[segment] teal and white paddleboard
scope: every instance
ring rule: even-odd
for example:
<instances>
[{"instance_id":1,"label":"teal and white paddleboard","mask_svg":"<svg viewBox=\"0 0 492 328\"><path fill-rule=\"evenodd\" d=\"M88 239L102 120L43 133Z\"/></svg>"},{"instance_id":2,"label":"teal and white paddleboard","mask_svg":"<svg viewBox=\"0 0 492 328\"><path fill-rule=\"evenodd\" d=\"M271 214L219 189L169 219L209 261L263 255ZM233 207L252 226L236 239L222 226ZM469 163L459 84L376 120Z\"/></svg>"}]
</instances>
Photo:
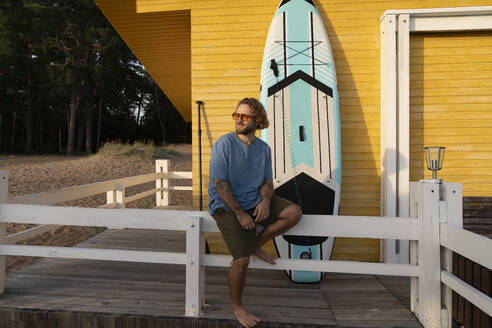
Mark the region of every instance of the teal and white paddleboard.
<instances>
[{"instance_id":1,"label":"teal and white paddleboard","mask_svg":"<svg viewBox=\"0 0 492 328\"><path fill-rule=\"evenodd\" d=\"M315 214L338 215L341 187L341 147L339 105L335 67L328 37L319 13L312 0L283 0L276 11L269 30L264 52L261 75L260 100L267 110L270 123L270 128L261 131L261 137L272 149L273 180L276 194L300 205L304 214ZM314 236L277 236L274 241L280 258L307 259L330 259L335 238ZM289 271L286 273L292 281L306 283L322 280L323 272Z\"/></svg>"}]
</instances>

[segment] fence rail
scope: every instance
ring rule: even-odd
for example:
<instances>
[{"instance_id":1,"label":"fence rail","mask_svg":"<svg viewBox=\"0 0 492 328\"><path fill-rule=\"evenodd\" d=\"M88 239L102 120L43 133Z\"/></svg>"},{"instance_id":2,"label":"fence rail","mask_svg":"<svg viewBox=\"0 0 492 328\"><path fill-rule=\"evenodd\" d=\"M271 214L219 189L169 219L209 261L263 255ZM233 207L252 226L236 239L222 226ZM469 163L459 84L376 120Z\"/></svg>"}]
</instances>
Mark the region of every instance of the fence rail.
<instances>
[{"instance_id":1,"label":"fence rail","mask_svg":"<svg viewBox=\"0 0 492 328\"><path fill-rule=\"evenodd\" d=\"M440 233L441 245L456 253L457 253L485 267L492 268L492 248L490 248L490 239L474 233L461 229L459 229L448 224L441 224L440 229ZM490 252L481 252L476 250L486 249Z\"/></svg>"},{"instance_id":2,"label":"fence rail","mask_svg":"<svg viewBox=\"0 0 492 328\"><path fill-rule=\"evenodd\" d=\"M114 190L117 184L127 187L149 182L164 178L163 173L151 173L148 174L125 178L99 182L80 186L71 187L53 191L50 191L28 195L13 197L8 199L7 203L28 204L34 204L53 205L84 198Z\"/></svg>"},{"instance_id":3,"label":"fence rail","mask_svg":"<svg viewBox=\"0 0 492 328\"><path fill-rule=\"evenodd\" d=\"M176 190L192 190L192 186L169 186L169 179L192 179L192 172L169 171L170 160L156 160L156 172L142 175L110 180L45 192L7 198L6 203L13 204L28 204L53 205L81 199L103 193L107 195L107 203L98 207L101 208L125 208L126 204L152 195L156 195L156 203L159 206L165 206L169 205L169 191ZM58 226L51 223L36 223L42 225L19 232L6 237L6 244L14 244L31 238L43 233L56 229ZM155 181L159 187L130 196L126 196L126 188ZM116 228L116 226L108 226L111 228Z\"/></svg>"},{"instance_id":4,"label":"fence rail","mask_svg":"<svg viewBox=\"0 0 492 328\"><path fill-rule=\"evenodd\" d=\"M39 226L22 231L16 233L8 236L6 238L6 244L14 244L31 238L54 229L58 227L55 225L48 225L50 224L46 225Z\"/></svg>"},{"instance_id":5,"label":"fence rail","mask_svg":"<svg viewBox=\"0 0 492 328\"><path fill-rule=\"evenodd\" d=\"M450 288L459 294L486 313L492 316L492 298L485 294L481 291L470 285L454 275L453 274L443 270L441 273L441 281Z\"/></svg>"},{"instance_id":6,"label":"fence rail","mask_svg":"<svg viewBox=\"0 0 492 328\"><path fill-rule=\"evenodd\" d=\"M103 209L16 204L0 204L0 264L5 255L33 256L103 260L166 263L186 266L186 297L185 316L199 316L203 305L204 293L204 266L230 266L231 256L204 254L204 232L218 232L215 222L206 212L192 211L160 211L140 209ZM451 327L452 289L492 316L492 299L452 274L452 251L469 256L485 267L492 268L489 252L492 247L492 241L461 229L462 215L459 209L461 205L461 185L445 183L441 185L421 182L411 184L411 218L386 218L346 216L305 215L298 225L289 230L287 235L308 235L361 238L403 239L412 241L411 254L411 264L397 264L318 260L281 259L274 266L255 260L251 261L251 268L282 270L296 270L408 276L412 278L411 293L412 308L424 327ZM7 244L5 236L5 226L6 222L65 225L100 226L135 229L153 229L186 231L186 253L125 250L15 245ZM7 187L5 179L0 180L0 197L5 197ZM168 182L156 180L156 187L169 190ZM0 287L3 292L4 272L0 272ZM163 194L161 199L165 203L167 195Z\"/></svg>"}]
</instances>

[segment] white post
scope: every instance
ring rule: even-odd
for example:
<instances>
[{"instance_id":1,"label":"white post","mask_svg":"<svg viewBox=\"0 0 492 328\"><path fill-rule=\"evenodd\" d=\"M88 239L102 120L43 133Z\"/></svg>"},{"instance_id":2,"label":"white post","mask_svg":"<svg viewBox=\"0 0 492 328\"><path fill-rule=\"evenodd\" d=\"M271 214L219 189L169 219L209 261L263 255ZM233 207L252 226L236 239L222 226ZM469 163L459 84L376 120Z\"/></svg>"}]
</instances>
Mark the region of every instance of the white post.
<instances>
[{"instance_id":1,"label":"white post","mask_svg":"<svg viewBox=\"0 0 492 328\"><path fill-rule=\"evenodd\" d=\"M385 15L381 22L381 116L381 216L388 216L393 217L397 216L397 148L398 133L397 128L397 77L396 70L397 64L396 60L397 46L397 19L396 15ZM381 240L381 256L384 262L395 263L399 261L396 252L396 240Z\"/></svg>"},{"instance_id":2,"label":"white post","mask_svg":"<svg viewBox=\"0 0 492 328\"><path fill-rule=\"evenodd\" d=\"M115 204L115 208L125 208L126 205L125 200L126 195L125 194L125 189L122 184L118 183L117 183L114 188L114 189L107 192L107 204L111 204L113 203ZM108 229L119 229L112 226L108 226Z\"/></svg>"},{"instance_id":3,"label":"white post","mask_svg":"<svg viewBox=\"0 0 492 328\"><path fill-rule=\"evenodd\" d=\"M125 189L122 184L118 183L117 182L114 189L107 192L107 204L115 203L115 208L123 208L126 206L125 199Z\"/></svg>"},{"instance_id":4,"label":"white post","mask_svg":"<svg viewBox=\"0 0 492 328\"><path fill-rule=\"evenodd\" d=\"M398 136L397 144L398 154L397 169L396 171L398 183L397 198L398 203L397 212L398 217L409 217L409 187L410 165L409 156L410 152L409 109L409 102L410 98L409 93L409 63L410 57L409 53L410 45L409 46L410 35L409 31L410 19L408 14L398 15L398 48L397 52L398 62L398 88L397 92L398 96L398 104L397 108L398 114L398 126L397 130ZM409 263L409 240L397 240L397 257L398 263L405 264Z\"/></svg>"},{"instance_id":5,"label":"white post","mask_svg":"<svg viewBox=\"0 0 492 328\"><path fill-rule=\"evenodd\" d=\"M205 266L200 265L200 274L199 272L200 278L199 294L200 296L200 310L201 308L202 310L205 305ZM205 233L200 232L200 260L205 253L206 246L206 242Z\"/></svg>"},{"instance_id":6,"label":"white post","mask_svg":"<svg viewBox=\"0 0 492 328\"><path fill-rule=\"evenodd\" d=\"M422 325L426 328L441 328L441 282L440 275L441 271L440 260L440 220L439 183L420 182L418 185L418 197L419 228L418 259L419 272L418 287L418 303L416 315Z\"/></svg>"},{"instance_id":7,"label":"white post","mask_svg":"<svg viewBox=\"0 0 492 328\"><path fill-rule=\"evenodd\" d=\"M6 203L8 196L8 171L0 171L0 203ZM6 273L5 260L5 255L0 255L0 295L4 293L5 287L5 277ZM0 223L0 244L6 244L6 223Z\"/></svg>"},{"instance_id":8,"label":"white post","mask_svg":"<svg viewBox=\"0 0 492 328\"><path fill-rule=\"evenodd\" d=\"M418 182L410 182L410 196L409 209L410 217L413 218L418 219L419 215L419 205L418 207L419 193L420 191ZM410 280L411 289L410 292L410 308L411 312L416 313L418 312L418 277L411 277ZM418 261L418 241L411 240L410 243L410 264L417 265Z\"/></svg>"},{"instance_id":9,"label":"white post","mask_svg":"<svg viewBox=\"0 0 492 328\"><path fill-rule=\"evenodd\" d=\"M125 188L122 184L118 183L117 183L115 188L116 204L116 208L124 208L126 207L125 196L126 198L125 192Z\"/></svg>"},{"instance_id":10,"label":"white post","mask_svg":"<svg viewBox=\"0 0 492 328\"><path fill-rule=\"evenodd\" d=\"M115 202L116 198L116 192L114 189L106 192L107 196L106 204L111 204Z\"/></svg>"},{"instance_id":11,"label":"white post","mask_svg":"<svg viewBox=\"0 0 492 328\"><path fill-rule=\"evenodd\" d=\"M189 220L186 235L186 252L187 256L186 271L186 304L185 315L187 316L198 317L202 312L203 295L204 291L203 287L204 275L204 271L201 264L201 257L203 253L203 245L201 235L201 217L191 217Z\"/></svg>"},{"instance_id":12,"label":"white post","mask_svg":"<svg viewBox=\"0 0 492 328\"><path fill-rule=\"evenodd\" d=\"M458 183L441 183L440 193L442 201L440 221L461 229L463 225L462 185ZM452 326L452 290L444 284L441 284L442 292L442 302L443 306L441 319L442 323L442 327L451 328ZM453 271L453 252L443 247L441 250L442 252L442 269L452 273Z\"/></svg>"},{"instance_id":13,"label":"white post","mask_svg":"<svg viewBox=\"0 0 492 328\"><path fill-rule=\"evenodd\" d=\"M156 179L156 188L161 188L166 189L156 193L156 207L169 206L169 191L167 190L169 187L169 180L166 176L166 178ZM165 175L169 173L170 160L156 160L156 172L160 173L161 171Z\"/></svg>"}]
</instances>

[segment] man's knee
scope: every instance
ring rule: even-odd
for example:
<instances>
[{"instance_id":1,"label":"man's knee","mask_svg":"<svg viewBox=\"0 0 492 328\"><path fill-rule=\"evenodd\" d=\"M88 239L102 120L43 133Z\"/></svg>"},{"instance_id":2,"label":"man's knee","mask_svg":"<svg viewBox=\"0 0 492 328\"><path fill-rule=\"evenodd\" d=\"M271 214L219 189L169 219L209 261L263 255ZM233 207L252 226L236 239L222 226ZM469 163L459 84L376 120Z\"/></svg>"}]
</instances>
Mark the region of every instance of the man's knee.
<instances>
[{"instance_id":1,"label":"man's knee","mask_svg":"<svg viewBox=\"0 0 492 328\"><path fill-rule=\"evenodd\" d=\"M248 268L249 262L249 255L248 257L244 257L238 258L233 260L232 265L236 266L237 268L241 270L245 270Z\"/></svg>"},{"instance_id":2,"label":"man's knee","mask_svg":"<svg viewBox=\"0 0 492 328\"><path fill-rule=\"evenodd\" d=\"M301 207L296 204L290 204L285 210L281 212L282 219L285 219L291 226L297 224L301 218L302 216L302 211Z\"/></svg>"},{"instance_id":3,"label":"man's knee","mask_svg":"<svg viewBox=\"0 0 492 328\"><path fill-rule=\"evenodd\" d=\"M292 212L291 221L292 219L293 224L297 224L300 220L302 216L302 211L301 207L295 204L294 204Z\"/></svg>"}]
</instances>

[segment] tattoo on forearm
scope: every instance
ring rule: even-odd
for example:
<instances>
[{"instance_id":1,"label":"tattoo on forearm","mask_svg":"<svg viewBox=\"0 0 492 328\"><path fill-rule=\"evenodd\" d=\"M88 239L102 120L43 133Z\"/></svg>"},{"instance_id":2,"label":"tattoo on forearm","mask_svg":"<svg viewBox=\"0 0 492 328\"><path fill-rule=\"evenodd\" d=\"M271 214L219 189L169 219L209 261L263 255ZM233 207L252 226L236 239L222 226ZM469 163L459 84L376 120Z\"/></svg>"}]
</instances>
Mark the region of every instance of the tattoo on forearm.
<instances>
[{"instance_id":1,"label":"tattoo on forearm","mask_svg":"<svg viewBox=\"0 0 492 328\"><path fill-rule=\"evenodd\" d=\"M226 186L226 182L223 180L215 179L215 186L217 190L219 193L220 195L222 191L223 192Z\"/></svg>"},{"instance_id":2,"label":"tattoo on forearm","mask_svg":"<svg viewBox=\"0 0 492 328\"><path fill-rule=\"evenodd\" d=\"M241 207L235 198L229 185L227 181L220 179L214 179L214 185L220 197L225 204L234 212L240 211L242 209Z\"/></svg>"}]
</instances>

